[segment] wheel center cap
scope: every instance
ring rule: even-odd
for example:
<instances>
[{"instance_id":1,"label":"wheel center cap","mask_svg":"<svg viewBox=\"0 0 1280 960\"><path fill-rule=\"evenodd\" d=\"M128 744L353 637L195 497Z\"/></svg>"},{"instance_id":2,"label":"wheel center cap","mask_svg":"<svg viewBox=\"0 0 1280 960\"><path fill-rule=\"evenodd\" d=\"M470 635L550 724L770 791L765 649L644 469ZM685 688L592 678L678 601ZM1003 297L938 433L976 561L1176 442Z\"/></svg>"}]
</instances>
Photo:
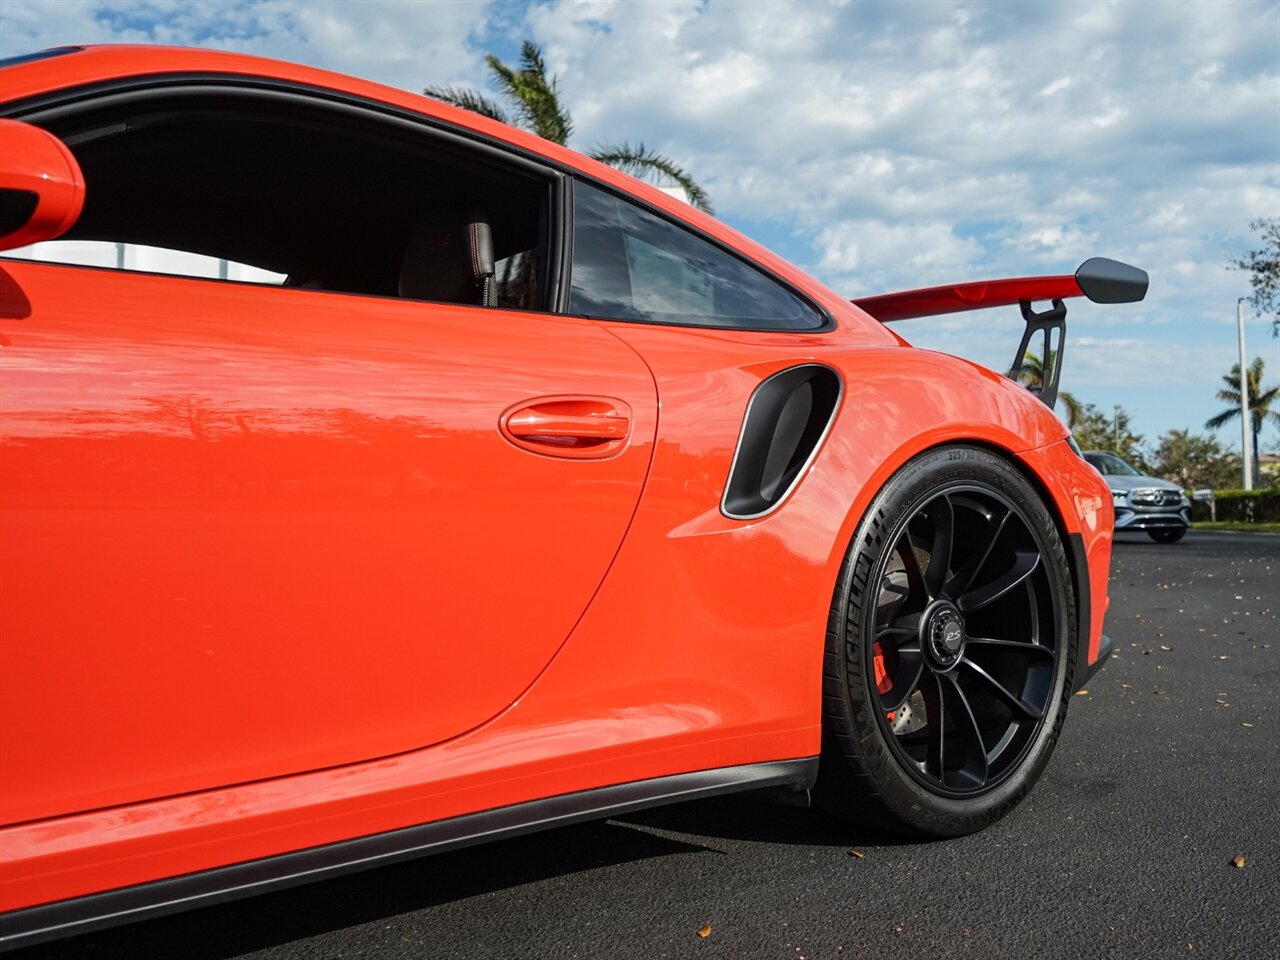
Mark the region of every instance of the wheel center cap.
<instances>
[{"instance_id":1,"label":"wheel center cap","mask_svg":"<svg viewBox=\"0 0 1280 960\"><path fill-rule=\"evenodd\" d=\"M936 663L943 668L948 668L954 665L960 658L964 645L965 636L962 616L956 607L947 601L940 601L926 612L924 619L922 644L929 652Z\"/></svg>"}]
</instances>

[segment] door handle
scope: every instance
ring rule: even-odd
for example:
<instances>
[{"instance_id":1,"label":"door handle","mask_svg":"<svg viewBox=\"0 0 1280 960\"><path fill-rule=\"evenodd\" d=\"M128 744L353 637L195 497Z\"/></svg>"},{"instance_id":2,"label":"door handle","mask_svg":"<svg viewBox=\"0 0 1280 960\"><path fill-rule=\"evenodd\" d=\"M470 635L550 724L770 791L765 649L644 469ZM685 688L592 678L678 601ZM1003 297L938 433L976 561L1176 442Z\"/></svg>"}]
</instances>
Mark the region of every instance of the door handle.
<instances>
[{"instance_id":1,"label":"door handle","mask_svg":"<svg viewBox=\"0 0 1280 960\"><path fill-rule=\"evenodd\" d=\"M523 409L508 420L509 431L518 438L529 439L537 437L556 438L573 438L585 440L616 440L626 438L629 427L629 418L615 415L592 413L576 413L555 410L551 411L534 407Z\"/></svg>"},{"instance_id":2,"label":"door handle","mask_svg":"<svg viewBox=\"0 0 1280 960\"><path fill-rule=\"evenodd\" d=\"M547 397L518 405L504 414L500 422L501 433L517 446L546 455L578 459L610 457L623 448L630 433L631 413L627 404L614 398L573 396L569 397Z\"/></svg>"}]
</instances>

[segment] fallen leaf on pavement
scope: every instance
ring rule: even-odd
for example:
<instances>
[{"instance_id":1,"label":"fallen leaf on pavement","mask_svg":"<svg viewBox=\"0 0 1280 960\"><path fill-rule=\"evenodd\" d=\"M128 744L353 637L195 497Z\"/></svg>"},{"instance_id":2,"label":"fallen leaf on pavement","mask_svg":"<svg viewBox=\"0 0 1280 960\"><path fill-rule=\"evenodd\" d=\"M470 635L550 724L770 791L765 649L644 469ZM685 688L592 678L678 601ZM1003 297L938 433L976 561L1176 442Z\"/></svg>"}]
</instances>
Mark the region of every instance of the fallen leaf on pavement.
<instances>
[{"instance_id":1,"label":"fallen leaf on pavement","mask_svg":"<svg viewBox=\"0 0 1280 960\"><path fill-rule=\"evenodd\" d=\"M1238 855L1233 858L1232 863L1237 869L1245 868L1246 863L1245 856Z\"/></svg>"},{"instance_id":2,"label":"fallen leaf on pavement","mask_svg":"<svg viewBox=\"0 0 1280 960\"><path fill-rule=\"evenodd\" d=\"M697 936L704 939L708 938L712 932L712 926L708 924L697 930Z\"/></svg>"},{"instance_id":3,"label":"fallen leaf on pavement","mask_svg":"<svg viewBox=\"0 0 1280 960\"><path fill-rule=\"evenodd\" d=\"M1164 644L1160 644L1160 649L1167 652L1171 652L1174 648L1172 646Z\"/></svg>"},{"instance_id":4,"label":"fallen leaf on pavement","mask_svg":"<svg viewBox=\"0 0 1280 960\"><path fill-rule=\"evenodd\" d=\"M856 850L848 850L849 856L854 857L858 859L864 859L864 855L861 851L854 849Z\"/></svg>"},{"instance_id":5,"label":"fallen leaf on pavement","mask_svg":"<svg viewBox=\"0 0 1280 960\"><path fill-rule=\"evenodd\" d=\"M1086 689L1082 689L1077 691L1075 695L1080 696L1088 695L1089 691Z\"/></svg>"}]
</instances>

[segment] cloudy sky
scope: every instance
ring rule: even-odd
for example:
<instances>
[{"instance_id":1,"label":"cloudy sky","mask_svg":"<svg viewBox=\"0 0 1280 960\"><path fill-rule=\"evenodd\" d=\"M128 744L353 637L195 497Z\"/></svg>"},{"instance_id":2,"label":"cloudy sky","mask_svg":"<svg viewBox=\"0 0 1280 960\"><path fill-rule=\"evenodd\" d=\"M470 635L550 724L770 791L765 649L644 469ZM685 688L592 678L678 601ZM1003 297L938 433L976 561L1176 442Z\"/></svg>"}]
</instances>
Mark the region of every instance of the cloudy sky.
<instances>
[{"instance_id":1,"label":"cloudy sky","mask_svg":"<svg viewBox=\"0 0 1280 960\"><path fill-rule=\"evenodd\" d=\"M143 42L215 47L299 61L419 91L425 84L485 85L484 53L514 60L524 37L540 43L576 121L575 146L639 139L676 159L709 190L720 216L850 296L971 279L1071 271L1090 255L1106 255L1142 266L1153 278L1144 304L1105 308L1073 301L1063 387L1106 410L1121 403L1149 441L1170 428L1195 427L1221 408L1213 393L1236 357L1235 303L1249 291L1246 275L1226 270L1227 257L1257 246L1249 221L1280 214L1280 2L1259 0L1200 2L790 2L711 0L555 0L533 3L426 0L0 0L0 57L66 43ZM1007 367L1021 327L1015 310L1004 310L897 326L912 341ZM1280 383L1280 346L1266 320L1249 317L1249 351L1266 359L1268 384ZM1280 448L1280 430L1267 428L1264 449ZM1220 438L1238 445L1239 431L1226 428Z\"/></svg>"}]
</instances>

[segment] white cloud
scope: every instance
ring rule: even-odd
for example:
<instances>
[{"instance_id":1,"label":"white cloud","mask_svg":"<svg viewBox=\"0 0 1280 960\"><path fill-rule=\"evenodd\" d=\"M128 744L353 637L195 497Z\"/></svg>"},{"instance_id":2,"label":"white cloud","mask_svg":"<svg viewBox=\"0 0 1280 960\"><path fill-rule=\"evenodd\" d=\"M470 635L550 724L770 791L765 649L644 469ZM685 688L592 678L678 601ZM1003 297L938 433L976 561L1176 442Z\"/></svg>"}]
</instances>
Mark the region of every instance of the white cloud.
<instances>
[{"instance_id":1,"label":"white cloud","mask_svg":"<svg viewBox=\"0 0 1280 960\"><path fill-rule=\"evenodd\" d=\"M0 8L0 51L6 56L58 45L107 42L154 43L210 47L297 61L419 91L426 83L442 78L480 80L477 52L468 46L469 38L486 25L489 0L272 0L268 3L241 0L6 0Z\"/></svg>"},{"instance_id":2,"label":"white cloud","mask_svg":"<svg viewBox=\"0 0 1280 960\"><path fill-rule=\"evenodd\" d=\"M1071 77L1067 76L1063 76L1054 80L1039 91L1041 96L1048 97L1067 89L1071 84Z\"/></svg>"},{"instance_id":3,"label":"white cloud","mask_svg":"<svg viewBox=\"0 0 1280 960\"><path fill-rule=\"evenodd\" d=\"M821 252L818 269L837 278L837 287L868 294L882 288L882 279L906 270L925 276L968 277L983 254L977 239L957 237L947 223L895 224L872 220L843 221L825 229L818 236L817 244Z\"/></svg>"},{"instance_id":4,"label":"white cloud","mask_svg":"<svg viewBox=\"0 0 1280 960\"><path fill-rule=\"evenodd\" d=\"M1230 366L1230 343L1171 343L1164 338L1076 336L1069 341L1068 354L1073 382L1083 387L1097 388L1119 383L1129 386L1164 386L1172 382L1184 387L1217 384L1222 372Z\"/></svg>"}]
</instances>

